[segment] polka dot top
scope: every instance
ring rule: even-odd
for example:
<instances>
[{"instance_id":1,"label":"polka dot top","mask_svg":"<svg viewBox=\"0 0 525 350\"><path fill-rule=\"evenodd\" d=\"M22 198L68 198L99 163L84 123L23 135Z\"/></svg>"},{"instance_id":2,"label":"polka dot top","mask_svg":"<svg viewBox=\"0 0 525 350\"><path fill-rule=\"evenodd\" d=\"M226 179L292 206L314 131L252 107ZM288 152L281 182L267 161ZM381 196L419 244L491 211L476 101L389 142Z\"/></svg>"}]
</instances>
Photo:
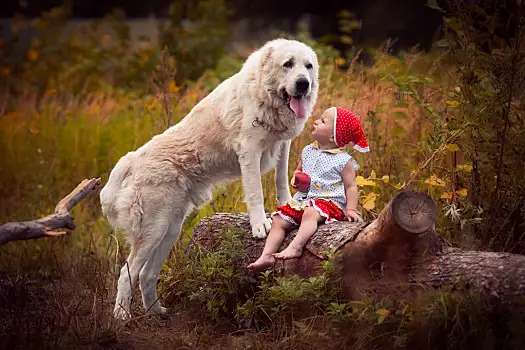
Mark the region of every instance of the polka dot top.
<instances>
[{"instance_id":1,"label":"polka dot top","mask_svg":"<svg viewBox=\"0 0 525 350\"><path fill-rule=\"evenodd\" d=\"M342 150L320 150L315 143L305 147L302 152L302 171L308 174L311 180L308 193L302 192L297 192L294 196L292 200L301 206L305 200L321 198L332 201L342 209L346 208L346 199L344 185L341 173L343 169L350 160L353 164L354 170L358 170L359 166L355 160L347 153Z\"/></svg>"}]
</instances>

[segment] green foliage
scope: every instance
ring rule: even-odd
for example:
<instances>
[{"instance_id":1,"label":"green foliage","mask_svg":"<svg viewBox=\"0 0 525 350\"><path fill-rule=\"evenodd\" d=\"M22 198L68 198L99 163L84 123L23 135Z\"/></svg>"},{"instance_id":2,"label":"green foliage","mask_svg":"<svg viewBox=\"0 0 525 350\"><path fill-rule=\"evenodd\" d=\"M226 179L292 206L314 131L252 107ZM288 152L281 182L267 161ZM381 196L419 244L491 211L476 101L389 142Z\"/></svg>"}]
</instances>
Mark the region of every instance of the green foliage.
<instances>
[{"instance_id":1,"label":"green foliage","mask_svg":"<svg viewBox=\"0 0 525 350\"><path fill-rule=\"evenodd\" d=\"M289 277L274 276L271 271L262 272L259 290L245 303L237 308L237 318L241 320L255 318L256 323L261 322L278 327L295 315L300 315L304 317L309 314L316 314L317 310L322 310L331 305L336 301L340 292L339 283L340 274L338 268L334 263L335 251L325 252L329 259L321 262L323 273L309 278L303 278L296 275Z\"/></svg>"},{"instance_id":2,"label":"green foliage","mask_svg":"<svg viewBox=\"0 0 525 350\"><path fill-rule=\"evenodd\" d=\"M170 54L177 60L177 81L195 81L207 70L214 67L227 52L227 47L231 35L229 27L229 18L232 13L224 0L201 0L195 1L189 0L171 2L169 10L169 17L170 21L168 27L160 26L159 31L161 46L167 46Z\"/></svg>"},{"instance_id":3,"label":"green foliage","mask_svg":"<svg viewBox=\"0 0 525 350\"><path fill-rule=\"evenodd\" d=\"M394 348L449 349L481 347L485 349L508 348L518 348L525 343L525 338L520 330L525 324L525 319L519 309L490 310L476 294L458 286L453 289L445 288L438 290L419 290L411 300L370 297L365 295L359 300L346 300L341 298L340 267L335 261L335 251L325 252L329 259L321 262L322 272L317 276L306 278L295 275L287 277L276 275L276 270L260 273L260 281L256 290L247 287L249 282L242 265L239 269L243 251L235 237L241 233L225 232L219 238L222 243L212 249L205 249L197 245L191 247L183 254L177 254L166 269L168 277L162 283L164 292L170 295L168 299L197 307L207 317L218 322L225 319L232 321L234 315L240 326L254 328L258 337L263 337L263 341L298 348L340 348L347 344L361 344L362 348ZM517 298L517 305L524 301Z\"/></svg>"},{"instance_id":4,"label":"green foliage","mask_svg":"<svg viewBox=\"0 0 525 350\"><path fill-rule=\"evenodd\" d=\"M317 54L320 67L320 76L324 76L327 74L330 67L336 59L341 58L340 53L332 45L326 44L321 41L315 40L303 25L299 24L297 29L297 33L294 34L286 32L279 31L275 31L274 37L281 37L287 39L294 40L298 40L303 42L311 47Z\"/></svg>"},{"instance_id":5,"label":"green foliage","mask_svg":"<svg viewBox=\"0 0 525 350\"><path fill-rule=\"evenodd\" d=\"M163 293L168 303L181 302L186 302L193 307L198 307L213 320L233 314L236 303L243 298L250 288L250 280L239 263L244 257L244 248L238 236L245 233L232 228L219 233L216 238L219 243L214 251L208 251L200 245L191 244L184 249L177 250L164 268L166 275L161 284Z\"/></svg>"},{"instance_id":6,"label":"green foliage","mask_svg":"<svg viewBox=\"0 0 525 350\"><path fill-rule=\"evenodd\" d=\"M227 46L230 35L228 19L231 13L224 0L204 0L200 1L174 1L170 7L170 18L167 25L161 22L158 29L160 46L151 42L152 38L140 38L138 43L131 38L130 28L122 11L116 10L102 19L89 21L72 28L67 26L70 12L68 7L56 7L28 24L22 19L14 21L13 29L15 36L10 42L0 41L0 72L6 79L0 87L16 95L27 92L28 87L32 92L42 93L50 89L76 94L103 90L108 85L138 92L147 92L151 72L159 66L161 59L161 48L167 47L172 62L176 67L174 80L178 86L197 80L205 71L214 69L227 53ZM21 40L22 28L36 33L24 55L26 59L21 60L15 46ZM221 69L233 63L223 59ZM218 79L224 79L226 71L218 75Z\"/></svg>"},{"instance_id":7,"label":"green foliage","mask_svg":"<svg viewBox=\"0 0 525 350\"><path fill-rule=\"evenodd\" d=\"M358 20L355 14L347 10L343 10L338 13L338 17L339 31L342 33L333 44L337 43L341 44L345 47L344 52L344 56L349 59L352 60L356 55L358 53L356 49L354 37L358 35L356 32L360 31L362 26L362 21Z\"/></svg>"},{"instance_id":8,"label":"green foliage","mask_svg":"<svg viewBox=\"0 0 525 350\"><path fill-rule=\"evenodd\" d=\"M489 16L484 9L474 4L460 2L451 4L453 15L446 19L447 41L451 58L455 63L452 73L455 78L453 84L447 92L447 115L444 130L464 129L458 139L458 149L453 151L465 159L470 171L458 173L456 181L464 184L469 190L468 202L461 207L461 229L469 228L469 233L475 236L482 245L501 250L524 251L525 247L522 239L525 228L525 194L523 161L525 154L525 135L522 121L524 112L525 70L523 11L518 11L505 20L500 8Z\"/></svg>"},{"instance_id":9,"label":"green foliage","mask_svg":"<svg viewBox=\"0 0 525 350\"><path fill-rule=\"evenodd\" d=\"M230 77L241 69L244 60L240 58L234 57L230 55L225 55L217 62L217 66L212 69L208 69L205 73L202 79L206 87L211 90L221 82L225 80Z\"/></svg>"},{"instance_id":10,"label":"green foliage","mask_svg":"<svg viewBox=\"0 0 525 350\"><path fill-rule=\"evenodd\" d=\"M0 57L0 64L3 68L6 76L5 87L13 94L27 93L28 87L32 92L41 93L51 89L75 94L102 90L108 84L128 89L135 88L143 88L149 77L149 73L159 62L159 51L147 45L132 50L129 27L125 22L124 14L118 10L102 19L83 23L74 28L67 28L69 13L67 7L53 9L31 22L27 30L34 30L36 34L25 54L27 60L17 61L15 49L6 42L4 54Z\"/></svg>"}]
</instances>

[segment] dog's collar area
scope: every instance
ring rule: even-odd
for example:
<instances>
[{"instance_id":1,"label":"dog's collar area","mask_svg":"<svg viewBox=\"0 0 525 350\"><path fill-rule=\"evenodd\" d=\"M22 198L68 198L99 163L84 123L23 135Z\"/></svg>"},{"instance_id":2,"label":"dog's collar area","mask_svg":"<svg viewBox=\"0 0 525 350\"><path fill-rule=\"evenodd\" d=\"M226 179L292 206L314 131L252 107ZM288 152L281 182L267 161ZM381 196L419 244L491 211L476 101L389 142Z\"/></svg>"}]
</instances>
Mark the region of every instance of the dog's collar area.
<instances>
[{"instance_id":1,"label":"dog's collar area","mask_svg":"<svg viewBox=\"0 0 525 350\"><path fill-rule=\"evenodd\" d=\"M274 126L269 125L263 121L258 118L255 118L252 122L252 126L255 127L262 127L266 130L272 133L278 134L282 134L289 130L288 129L287 127L282 128L284 129L279 129L272 127Z\"/></svg>"}]
</instances>

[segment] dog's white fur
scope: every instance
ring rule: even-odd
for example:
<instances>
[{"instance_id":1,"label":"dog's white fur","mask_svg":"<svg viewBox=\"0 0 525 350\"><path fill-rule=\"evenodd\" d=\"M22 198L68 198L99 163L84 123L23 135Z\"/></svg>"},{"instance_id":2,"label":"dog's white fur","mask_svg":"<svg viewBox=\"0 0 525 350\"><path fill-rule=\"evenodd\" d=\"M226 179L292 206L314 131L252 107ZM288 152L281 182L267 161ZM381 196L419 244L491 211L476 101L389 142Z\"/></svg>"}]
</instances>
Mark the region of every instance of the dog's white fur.
<instances>
[{"instance_id":1,"label":"dog's white fur","mask_svg":"<svg viewBox=\"0 0 525 350\"><path fill-rule=\"evenodd\" d=\"M100 195L103 212L113 226L124 230L131 245L131 252L125 265L121 268L114 313L117 318L129 317L132 288L139 279L144 307L148 312L159 313L166 311L157 300L156 287L159 272L172 247L178 238L184 220L189 211L211 200L213 186L220 183L224 184L242 175L242 183L253 235L258 238L265 238L271 222L265 215L261 175L275 167L275 175L277 198L281 204L291 198L288 182L288 161L291 140L301 133L317 99L318 85L318 65L316 53L309 46L297 41L277 39L267 43L249 56L240 71L223 82L193 108L181 122L153 138L140 148L123 156L117 163ZM297 118L288 105L286 97L295 95L296 81L305 77L310 84L305 94L306 114L305 118ZM291 59L293 66L285 65Z\"/></svg>"}]
</instances>

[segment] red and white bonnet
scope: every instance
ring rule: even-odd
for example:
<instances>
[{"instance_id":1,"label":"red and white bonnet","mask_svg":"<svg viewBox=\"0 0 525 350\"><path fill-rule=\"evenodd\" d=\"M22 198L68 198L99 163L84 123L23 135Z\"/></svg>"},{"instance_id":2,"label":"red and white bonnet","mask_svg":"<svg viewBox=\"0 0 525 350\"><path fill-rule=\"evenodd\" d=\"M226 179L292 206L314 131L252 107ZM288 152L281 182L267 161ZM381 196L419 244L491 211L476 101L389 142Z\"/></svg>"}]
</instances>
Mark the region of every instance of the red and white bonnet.
<instances>
[{"instance_id":1,"label":"red and white bonnet","mask_svg":"<svg viewBox=\"0 0 525 350\"><path fill-rule=\"evenodd\" d=\"M353 141L355 149L360 152L369 152L370 150L361 124L358 118L350 111L344 108L336 107L334 110L334 142L341 148Z\"/></svg>"}]
</instances>

